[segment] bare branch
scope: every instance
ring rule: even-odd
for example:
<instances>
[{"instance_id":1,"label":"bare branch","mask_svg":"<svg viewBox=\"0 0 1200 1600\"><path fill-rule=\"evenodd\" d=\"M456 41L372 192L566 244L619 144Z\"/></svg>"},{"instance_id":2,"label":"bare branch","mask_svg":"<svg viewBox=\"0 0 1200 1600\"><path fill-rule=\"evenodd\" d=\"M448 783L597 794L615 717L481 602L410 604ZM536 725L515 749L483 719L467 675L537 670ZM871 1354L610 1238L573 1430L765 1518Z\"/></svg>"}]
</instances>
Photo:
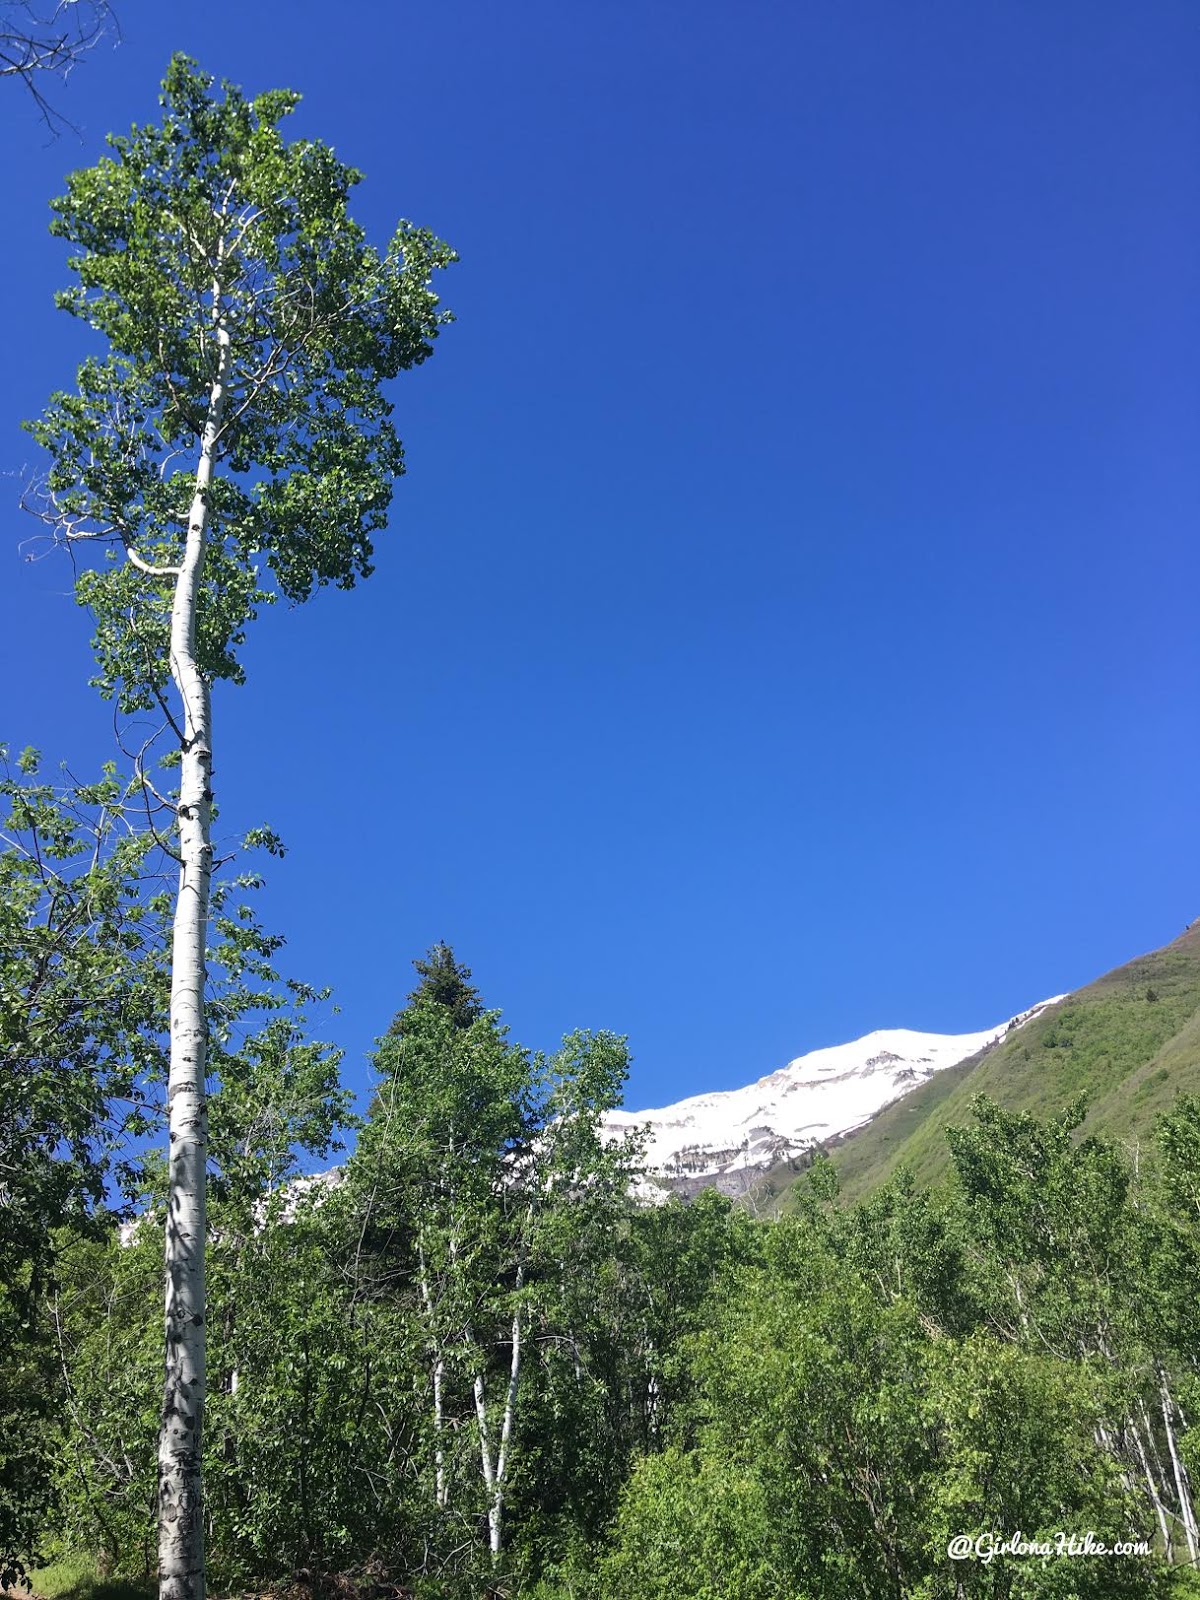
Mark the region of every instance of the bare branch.
<instances>
[{"instance_id":1,"label":"bare branch","mask_svg":"<svg viewBox=\"0 0 1200 1600\"><path fill-rule=\"evenodd\" d=\"M0 77L17 78L24 84L48 130L53 134L71 125L49 100L45 86L51 79L63 84L77 63L106 35L119 42L119 27L110 0L58 0L39 7L33 0L4 0L0 5Z\"/></svg>"}]
</instances>

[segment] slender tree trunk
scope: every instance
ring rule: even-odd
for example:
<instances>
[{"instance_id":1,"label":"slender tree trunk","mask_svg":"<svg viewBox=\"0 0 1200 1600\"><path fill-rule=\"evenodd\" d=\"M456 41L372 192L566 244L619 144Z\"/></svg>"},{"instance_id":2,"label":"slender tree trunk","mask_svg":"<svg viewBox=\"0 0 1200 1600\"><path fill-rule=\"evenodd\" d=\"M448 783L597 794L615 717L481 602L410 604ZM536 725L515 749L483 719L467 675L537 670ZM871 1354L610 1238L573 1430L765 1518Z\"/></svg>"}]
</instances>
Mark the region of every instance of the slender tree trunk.
<instances>
[{"instance_id":1,"label":"slender tree trunk","mask_svg":"<svg viewBox=\"0 0 1200 1600\"><path fill-rule=\"evenodd\" d=\"M433 1349L432 1378L434 1414L435 1470L436 1503L439 1509L445 1509L448 1497L444 1444L444 1409L443 1396L445 1365L434 1323L434 1310L423 1246L418 1241L418 1253L420 1273L420 1291L428 1325L430 1342Z\"/></svg>"},{"instance_id":2,"label":"slender tree trunk","mask_svg":"<svg viewBox=\"0 0 1200 1600\"><path fill-rule=\"evenodd\" d=\"M498 1560L502 1546L503 1526L504 1487L522 1363L522 1333L521 1312L519 1304L514 1311L510 1334L511 1342L510 1370L497 1453L494 1461L488 1422L483 1374L477 1374L473 1386L480 1440L482 1472L490 1500L488 1512L489 1546L493 1561ZM524 1266L518 1268L516 1286L518 1296L523 1285Z\"/></svg>"},{"instance_id":3,"label":"slender tree trunk","mask_svg":"<svg viewBox=\"0 0 1200 1600\"><path fill-rule=\"evenodd\" d=\"M448 1491L445 1461L445 1453L442 1441L444 1426L443 1397L444 1362L440 1354L434 1362L432 1375L434 1398L435 1454L435 1479L436 1503L439 1509L445 1509L448 1502Z\"/></svg>"},{"instance_id":4,"label":"slender tree trunk","mask_svg":"<svg viewBox=\"0 0 1200 1600\"><path fill-rule=\"evenodd\" d=\"M1154 1424L1149 1408L1144 1400L1138 1400L1142 1420L1147 1458L1150 1460L1154 1481L1161 1486L1160 1491L1162 1502L1173 1525L1181 1519L1170 1509L1169 1498L1171 1486L1159 1451Z\"/></svg>"},{"instance_id":5,"label":"slender tree trunk","mask_svg":"<svg viewBox=\"0 0 1200 1600\"><path fill-rule=\"evenodd\" d=\"M1200 1555L1200 1536L1192 1503L1190 1482L1186 1467L1178 1452L1172 1420L1174 1405L1169 1389L1165 1369L1159 1368L1162 1413L1166 1436L1183 1523L1190 1561L1195 1566Z\"/></svg>"},{"instance_id":6,"label":"slender tree trunk","mask_svg":"<svg viewBox=\"0 0 1200 1600\"><path fill-rule=\"evenodd\" d=\"M180 876L173 928L168 1097L169 1163L165 1259L165 1378L158 1461L159 1578L161 1600L204 1600L205 1586L201 1478L202 1429L205 1398L205 1269L207 1160L205 961L211 870L212 741L209 687L196 658L196 622L215 452L225 406L230 350L229 334L220 317L220 292L214 285L214 321L219 363L210 393L183 558L176 581L171 620L170 670L182 702L182 752L178 814Z\"/></svg>"},{"instance_id":7,"label":"slender tree trunk","mask_svg":"<svg viewBox=\"0 0 1200 1600\"><path fill-rule=\"evenodd\" d=\"M496 1472L493 1502L489 1512L489 1543L493 1560L498 1559L501 1547L504 1486L521 1369L522 1351L522 1331L520 1306L514 1313L511 1332L511 1352L510 1375L505 1404ZM521 1287L521 1274L519 1271L517 1283L518 1293Z\"/></svg>"},{"instance_id":8,"label":"slender tree trunk","mask_svg":"<svg viewBox=\"0 0 1200 1600\"><path fill-rule=\"evenodd\" d=\"M1169 1561L1173 1558L1173 1546L1167 1512L1160 1495L1155 1477L1137 1423L1130 1418L1128 1426L1143 1473L1159 1525L1163 1540L1165 1558Z\"/></svg>"}]
</instances>

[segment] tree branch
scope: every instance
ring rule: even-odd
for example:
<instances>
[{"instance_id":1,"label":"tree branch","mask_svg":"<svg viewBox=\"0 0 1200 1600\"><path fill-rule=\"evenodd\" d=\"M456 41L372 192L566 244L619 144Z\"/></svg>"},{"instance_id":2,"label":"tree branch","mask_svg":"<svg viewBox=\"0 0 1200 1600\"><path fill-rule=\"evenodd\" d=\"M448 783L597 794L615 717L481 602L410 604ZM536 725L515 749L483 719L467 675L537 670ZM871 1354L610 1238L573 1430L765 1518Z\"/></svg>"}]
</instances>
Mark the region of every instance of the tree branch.
<instances>
[{"instance_id":1,"label":"tree branch","mask_svg":"<svg viewBox=\"0 0 1200 1600\"><path fill-rule=\"evenodd\" d=\"M118 43L120 35L115 13L108 0L59 0L48 10L39 10L31 0L5 0L0 6L0 78L19 78L31 96L41 118L52 135L71 125L53 106L42 85L51 78L64 82L78 62L106 35L111 34Z\"/></svg>"}]
</instances>

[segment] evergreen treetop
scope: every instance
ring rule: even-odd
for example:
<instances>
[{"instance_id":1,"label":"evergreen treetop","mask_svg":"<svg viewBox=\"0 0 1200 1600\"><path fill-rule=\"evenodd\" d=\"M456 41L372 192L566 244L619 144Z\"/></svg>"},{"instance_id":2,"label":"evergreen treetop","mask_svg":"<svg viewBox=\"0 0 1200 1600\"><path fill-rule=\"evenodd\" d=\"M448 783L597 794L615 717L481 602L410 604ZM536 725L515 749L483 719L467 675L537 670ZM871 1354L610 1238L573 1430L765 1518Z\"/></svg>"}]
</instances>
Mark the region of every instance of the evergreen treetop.
<instances>
[{"instance_id":1,"label":"evergreen treetop","mask_svg":"<svg viewBox=\"0 0 1200 1600\"><path fill-rule=\"evenodd\" d=\"M406 1006L396 1014L388 1031L392 1035L403 1035L406 1030L406 1018L412 1008L424 1003L434 1003L445 1007L451 1011L455 1028L466 1031L483 1013L484 1007L478 989L470 983L471 969L456 960L452 947L439 940L430 949L424 959L416 958L412 963L421 980L409 994Z\"/></svg>"}]
</instances>

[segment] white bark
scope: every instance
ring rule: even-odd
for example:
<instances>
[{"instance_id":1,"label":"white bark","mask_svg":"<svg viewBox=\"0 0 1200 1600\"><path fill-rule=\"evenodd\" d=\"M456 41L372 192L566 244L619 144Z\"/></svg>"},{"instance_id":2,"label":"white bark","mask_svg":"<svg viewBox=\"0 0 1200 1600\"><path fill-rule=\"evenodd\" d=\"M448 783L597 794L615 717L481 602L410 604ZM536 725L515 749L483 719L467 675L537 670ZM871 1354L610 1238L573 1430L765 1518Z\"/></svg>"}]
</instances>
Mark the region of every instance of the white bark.
<instances>
[{"instance_id":1,"label":"white bark","mask_svg":"<svg viewBox=\"0 0 1200 1600\"><path fill-rule=\"evenodd\" d=\"M448 1496L443 1438L444 1430L444 1413L443 1396L445 1365L434 1325L434 1310L423 1247L419 1242L418 1249L420 1272L420 1290L435 1354L432 1369L434 1417L436 1503L440 1510L446 1507Z\"/></svg>"},{"instance_id":2,"label":"white bark","mask_svg":"<svg viewBox=\"0 0 1200 1600\"><path fill-rule=\"evenodd\" d=\"M521 1313L519 1306L514 1313L511 1332L511 1351L510 1374L503 1417L492 1507L489 1512L489 1542L493 1559L498 1558L501 1548L504 1482L508 1461L510 1441L515 1412L521 1367L522 1345ZM517 1289L521 1289L521 1275L518 1274Z\"/></svg>"},{"instance_id":3,"label":"white bark","mask_svg":"<svg viewBox=\"0 0 1200 1600\"><path fill-rule=\"evenodd\" d=\"M1190 1561L1195 1567L1200 1551L1200 1539L1191 1497L1191 1486L1186 1467L1178 1452L1172 1419L1174 1404L1169 1391L1165 1370L1160 1369L1159 1373L1161 1397L1161 1408L1166 1436L1183 1523Z\"/></svg>"},{"instance_id":4,"label":"white bark","mask_svg":"<svg viewBox=\"0 0 1200 1600\"><path fill-rule=\"evenodd\" d=\"M1137 1423L1131 1419L1128 1426L1156 1514L1162 1536L1165 1556L1168 1561L1172 1560L1173 1547L1167 1512L1159 1493L1157 1483Z\"/></svg>"},{"instance_id":5,"label":"white bark","mask_svg":"<svg viewBox=\"0 0 1200 1600\"><path fill-rule=\"evenodd\" d=\"M484 1380L482 1373L478 1373L473 1382L473 1391L480 1441L482 1470L486 1486L490 1494L494 1493L495 1479L487 1416Z\"/></svg>"},{"instance_id":6,"label":"white bark","mask_svg":"<svg viewBox=\"0 0 1200 1600\"><path fill-rule=\"evenodd\" d=\"M1138 1405L1143 1425L1146 1457L1149 1461L1154 1483L1159 1486L1160 1498L1165 1510L1173 1525L1181 1519L1171 1510L1168 1502L1169 1486L1165 1469L1159 1452L1154 1423L1145 1401L1139 1399ZM1172 1533L1172 1545L1174 1540Z\"/></svg>"},{"instance_id":7,"label":"white bark","mask_svg":"<svg viewBox=\"0 0 1200 1600\"><path fill-rule=\"evenodd\" d=\"M444 1424L443 1401L444 1361L439 1354L434 1363L433 1374L435 1442L435 1469L436 1503L440 1510L447 1506L448 1496L444 1448L442 1441Z\"/></svg>"},{"instance_id":8,"label":"white bark","mask_svg":"<svg viewBox=\"0 0 1200 1600\"><path fill-rule=\"evenodd\" d=\"M473 1386L479 1432L483 1476L490 1496L488 1518L490 1550L493 1560L497 1560L501 1551L503 1527L504 1485L519 1385L522 1357L522 1334L521 1311L518 1303L512 1318L510 1369L498 1449L494 1461L487 1416L483 1373L477 1374ZM519 1296L523 1284L524 1268L519 1267L517 1272L516 1289Z\"/></svg>"},{"instance_id":9,"label":"white bark","mask_svg":"<svg viewBox=\"0 0 1200 1600\"><path fill-rule=\"evenodd\" d=\"M168 1097L169 1163L165 1275L165 1384L159 1444L159 1575L161 1600L204 1600L205 1581L201 1483L201 1448L205 1393L205 1267L207 1120L205 1090L207 1039L205 1003L205 956L211 877L212 738L209 688L196 657L197 609L208 522L208 496L226 399L230 349L229 334L221 319L219 288L213 286L218 365L210 392L183 557L175 585L170 630L170 671L181 699L183 737L178 816L180 875L173 929Z\"/></svg>"}]
</instances>

